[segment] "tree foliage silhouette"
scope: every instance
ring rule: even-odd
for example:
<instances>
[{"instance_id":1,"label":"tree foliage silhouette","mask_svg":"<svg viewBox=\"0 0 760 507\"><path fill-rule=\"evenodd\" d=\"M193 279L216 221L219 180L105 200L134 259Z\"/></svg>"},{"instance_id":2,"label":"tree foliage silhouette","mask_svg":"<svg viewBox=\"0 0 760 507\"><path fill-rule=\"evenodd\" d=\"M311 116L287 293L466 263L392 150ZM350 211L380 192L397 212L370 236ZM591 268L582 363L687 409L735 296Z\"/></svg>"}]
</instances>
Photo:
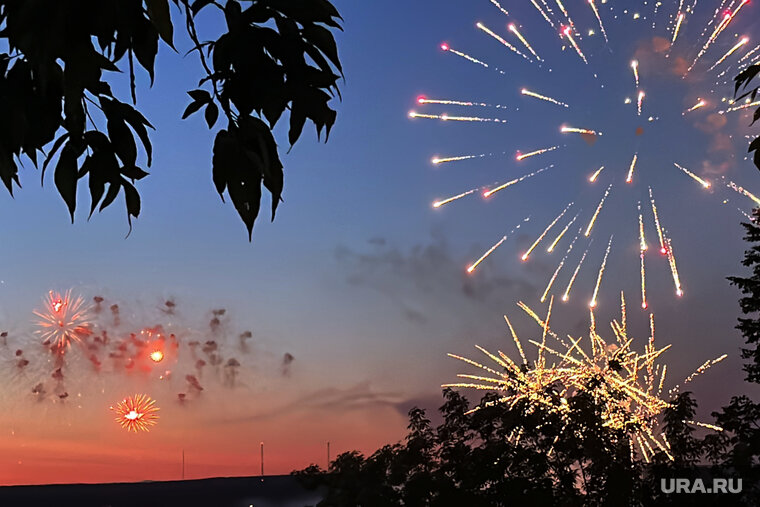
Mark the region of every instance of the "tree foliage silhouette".
<instances>
[{"instance_id":1,"label":"tree foliage silhouette","mask_svg":"<svg viewBox=\"0 0 760 507\"><path fill-rule=\"evenodd\" d=\"M72 0L58 3L45 0L1 0L0 5L0 35L9 50L0 55L0 179L12 196L15 185L20 187L19 170L22 155L38 166L38 154L42 154L42 179L50 165L54 165L54 182L74 221L78 183L87 176L91 204L89 214L107 207L123 192L129 224L140 213L141 201L134 183L148 175L142 163L150 167L153 153L148 131L154 127L136 107L136 65L144 68L153 84L159 41L174 50L174 25L169 0ZM202 65L205 76L189 94L192 100L183 114L183 119L202 109L210 130L221 120L226 124L216 133L212 162L213 184L223 200L226 191L250 234L259 212L263 186L272 196L272 220L283 192L283 167L272 130L288 110L289 122L288 140L291 146L297 142L308 119L315 125L318 137L328 137L337 115L328 103L339 92L337 83L342 71L332 29L341 29L339 13L328 0L172 0ZM197 18L214 10L223 17L226 31L213 40L201 40L196 24ZM122 101L111 91L112 75L122 67L128 68L132 105Z\"/></svg>"},{"instance_id":2,"label":"tree foliage silhouette","mask_svg":"<svg viewBox=\"0 0 760 507\"><path fill-rule=\"evenodd\" d=\"M760 336L760 227L757 222L760 217L760 209L756 209L753 213L754 218L751 222L742 224L745 230L745 240L752 245L746 252L742 264L746 267L751 268L752 275L748 277L740 277L736 276L727 278L731 284L737 286L741 292L743 297L739 301L742 312L746 317L740 318L737 327L741 332L750 348L742 349L742 357L750 360L744 367L747 382L760 383Z\"/></svg>"},{"instance_id":3,"label":"tree foliage silhouette","mask_svg":"<svg viewBox=\"0 0 760 507\"><path fill-rule=\"evenodd\" d=\"M730 468L745 478L745 482L752 485L754 499L760 503L760 404L745 395L732 397L729 405L714 413L717 424L724 428L723 432L706 437L707 451L713 461ZM745 230L744 240L750 244L750 248L746 250L742 264L751 269L749 277L734 276L728 278L732 285L738 286L742 296L739 302L744 317L740 318L736 329L740 330L749 347L742 350L742 357L749 360L744 366L747 382L760 384L760 225L760 208L753 210L752 221L742 224ZM755 113L755 119L760 118L760 110ZM760 66L754 66L758 69L755 73L760 72ZM757 140L752 144L759 144Z\"/></svg>"},{"instance_id":4,"label":"tree foliage silhouette","mask_svg":"<svg viewBox=\"0 0 760 507\"><path fill-rule=\"evenodd\" d=\"M750 85L756 77L760 76L760 64L754 64L743 71L735 77L735 97L741 90L742 94L735 99L738 101L747 98L754 102L757 97L760 90L760 85L752 87ZM760 135L751 142L748 152L754 152L753 160L756 167L760 170ZM752 125L760 119L760 106L754 111Z\"/></svg>"}]
</instances>

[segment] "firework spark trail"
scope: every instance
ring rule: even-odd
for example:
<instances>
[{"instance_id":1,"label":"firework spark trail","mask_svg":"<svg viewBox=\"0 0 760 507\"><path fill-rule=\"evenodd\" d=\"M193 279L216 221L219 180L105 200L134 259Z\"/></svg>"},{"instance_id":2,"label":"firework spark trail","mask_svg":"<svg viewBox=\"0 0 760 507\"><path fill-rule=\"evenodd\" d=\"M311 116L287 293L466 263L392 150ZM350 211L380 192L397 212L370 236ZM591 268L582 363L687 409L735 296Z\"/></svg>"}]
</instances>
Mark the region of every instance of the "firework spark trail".
<instances>
[{"instance_id":1,"label":"firework spark trail","mask_svg":"<svg viewBox=\"0 0 760 507\"><path fill-rule=\"evenodd\" d=\"M705 43L700 50L695 58L692 63L686 71L686 73L684 76L692 70L699 60L706 52L710 46L730 20L730 14L726 14Z\"/></svg>"},{"instance_id":2,"label":"firework spark trail","mask_svg":"<svg viewBox=\"0 0 760 507\"><path fill-rule=\"evenodd\" d=\"M555 146L551 147L537 150L524 154L523 154L518 151L516 158L517 161L521 161L528 158L535 156L544 154L555 150L559 148L559 146Z\"/></svg>"},{"instance_id":3,"label":"firework spark trail","mask_svg":"<svg viewBox=\"0 0 760 507\"><path fill-rule=\"evenodd\" d=\"M527 359L520 341L508 317L504 315L505 322L506 322L519 353L522 360L522 365L527 365L528 361Z\"/></svg>"},{"instance_id":4,"label":"firework spark trail","mask_svg":"<svg viewBox=\"0 0 760 507\"><path fill-rule=\"evenodd\" d=\"M544 292L540 300L541 303L544 303L548 294L557 278L564 265L567 260L569 255L572 251L575 244L579 236L580 236L581 230L579 230L577 235L575 236L565 254L554 273L550 279Z\"/></svg>"},{"instance_id":5,"label":"firework spark trail","mask_svg":"<svg viewBox=\"0 0 760 507\"><path fill-rule=\"evenodd\" d=\"M553 98L536 93L524 88L521 90L521 94L535 98L568 108L569 108L569 105L563 102L557 100Z\"/></svg>"},{"instance_id":6,"label":"firework spark trail","mask_svg":"<svg viewBox=\"0 0 760 507\"><path fill-rule=\"evenodd\" d=\"M588 65L588 61L575 40L572 34L572 31L570 27L566 27L562 32L567 38L577 53L584 62L584 63Z\"/></svg>"},{"instance_id":7,"label":"firework spark trail","mask_svg":"<svg viewBox=\"0 0 760 507\"><path fill-rule=\"evenodd\" d=\"M706 372L711 367L727 358L727 353L714 359L706 361L682 382L682 385L688 384L700 375ZM673 389L669 390L669 394L673 395L678 393L680 391L681 385L676 385Z\"/></svg>"},{"instance_id":8,"label":"firework spark trail","mask_svg":"<svg viewBox=\"0 0 760 507\"><path fill-rule=\"evenodd\" d=\"M642 90L643 91L639 91L637 99L637 112L638 116L641 116L642 112L642 108L644 99L646 95L644 91Z\"/></svg>"},{"instance_id":9,"label":"firework spark trail","mask_svg":"<svg viewBox=\"0 0 760 507\"><path fill-rule=\"evenodd\" d=\"M556 27L554 23L549 17L543 9L538 4L535 0L530 0L532 4L539 12L543 17L551 26L554 30Z\"/></svg>"},{"instance_id":10,"label":"firework spark trail","mask_svg":"<svg viewBox=\"0 0 760 507\"><path fill-rule=\"evenodd\" d=\"M641 207L641 202L639 201L637 206L639 215L639 231L640 247L640 251L644 252L644 251L648 250L648 246L645 239L644 227L643 218Z\"/></svg>"},{"instance_id":11,"label":"firework spark trail","mask_svg":"<svg viewBox=\"0 0 760 507\"><path fill-rule=\"evenodd\" d=\"M749 42L749 37L744 37L735 45L716 62L708 71L712 71L713 70L722 63L734 53Z\"/></svg>"},{"instance_id":12,"label":"firework spark trail","mask_svg":"<svg viewBox=\"0 0 760 507\"><path fill-rule=\"evenodd\" d=\"M546 345L546 338L549 327L554 298L552 294L549 304L547 312L547 316L542 327L542 334L541 349L545 351ZM545 355L542 354L540 358L541 360L540 368L544 368L545 364Z\"/></svg>"},{"instance_id":13,"label":"firework spark trail","mask_svg":"<svg viewBox=\"0 0 760 507\"><path fill-rule=\"evenodd\" d=\"M676 295L680 297L683 295L683 292L678 271L677 269L676 260L673 252L672 243L670 238L666 237L665 239L667 247L667 251L668 261L670 266L673 279L676 290Z\"/></svg>"},{"instance_id":14,"label":"firework spark trail","mask_svg":"<svg viewBox=\"0 0 760 507\"><path fill-rule=\"evenodd\" d=\"M486 259L499 247L507 240L508 236L505 235L495 244L488 250L476 261L467 268L467 272L471 273Z\"/></svg>"},{"instance_id":15,"label":"firework spark trail","mask_svg":"<svg viewBox=\"0 0 760 507\"><path fill-rule=\"evenodd\" d=\"M630 165L628 174L626 179L626 183L631 183L633 179L633 176L637 161L638 155L639 154L635 154Z\"/></svg>"},{"instance_id":16,"label":"firework spark trail","mask_svg":"<svg viewBox=\"0 0 760 507\"><path fill-rule=\"evenodd\" d=\"M760 45L759 45L754 48L745 54L737 63L741 63L749 58L760 49Z\"/></svg>"},{"instance_id":17,"label":"firework spark trail","mask_svg":"<svg viewBox=\"0 0 760 507\"><path fill-rule=\"evenodd\" d=\"M719 114L723 114L742 110L758 106L760 106L760 101L756 101L754 102L746 103L739 106L735 106L725 110L719 111Z\"/></svg>"},{"instance_id":18,"label":"firework spark trail","mask_svg":"<svg viewBox=\"0 0 760 507\"><path fill-rule=\"evenodd\" d=\"M739 208L737 208L737 212L738 211L746 218L751 221L754 221L753 217L749 214Z\"/></svg>"},{"instance_id":19,"label":"firework spark trail","mask_svg":"<svg viewBox=\"0 0 760 507\"><path fill-rule=\"evenodd\" d=\"M624 291L621 290L620 294L621 300L621 328L624 336L627 336L627 315L625 297ZM593 308L589 311L593 312Z\"/></svg>"},{"instance_id":20,"label":"firework spark trail","mask_svg":"<svg viewBox=\"0 0 760 507\"><path fill-rule=\"evenodd\" d=\"M654 7L652 19L652 23L651 27L653 31L656 27L656 22L659 9L660 5L661 7L661 2L654 2Z\"/></svg>"},{"instance_id":21,"label":"firework spark trail","mask_svg":"<svg viewBox=\"0 0 760 507\"><path fill-rule=\"evenodd\" d=\"M634 74L635 82L636 89L638 89L640 85L639 73L638 70L639 64L638 60L632 60L630 65L632 69Z\"/></svg>"},{"instance_id":22,"label":"firework spark trail","mask_svg":"<svg viewBox=\"0 0 760 507\"><path fill-rule=\"evenodd\" d=\"M410 118L431 119L445 121L473 122L478 123L507 123L507 120L495 118L474 117L466 116L452 116L445 114L439 115L418 113L415 111L410 111L409 116Z\"/></svg>"},{"instance_id":23,"label":"firework spark trail","mask_svg":"<svg viewBox=\"0 0 760 507\"><path fill-rule=\"evenodd\" d=\"M547 253L552 253L555 248L559 242L573 224L579 216L579 212L564 228L550 245L547 249Z\"/></svg>"},{"instance_id":24,"label":"firework spark trail","mask_svg":"<svg viewBox=\"0 0 760 507\"><path fill-rule=\"evenodd\" d=\"M760 199L749 191L740 186L739 186L732 181L727 182L727 187L730 188L738 193L747 197L754 201L756 205L760 206Z\"/></svg>"},{"instance_id":25,"label":"firework spark trail","mask_svg":"<svg viewBox=\"0 0 760 507\"><path fill-rule=\"evenodd\" d=\"M555 0L555 2L564 16L565 16L565 18L569 19L569 14L567 10L560 0Z\"/></svg>"},{"instance_id":26,"label":"firework spark trail","mask_svg":"<svg viewBox=\"0 0 760 507\"><path fill-rule=\"evenodd\" d=\"M706 423L699 422L689 420L685 421L682 421L688 424L720 432L725 431L722 427Z\"/></svg>"},{"instance_id":27,"label":"firework spark trail","mask_svg":"<svg viewBox=\"0 0 760 507\"><path fill-rule=\"evenodd\" d=\"M671 45L675 44L675 43L680 31L680 28L684 19L684 13L679 13L671 42Z\"/></svg>"},{"instance_id":28,"label":"firework spark trail","mask_svg":"<svg viewBox=\"0 0 760 507\"><path fill-rule=\"evenodd\" d=\"M505 75L504 71L499 69L496 67L492 67L488 64L480 60L465 53L459 51L452 48L446 43L440 45L441 50L445 52L449 52L458 56L472 63L477 64L486 68L494 70L498 72L503 75Z\"/></svg>"},{"instance_id":29,"label":"firework spark trail","mask_svg":"<svg viewBox=\"0 0 760 507\"><path fill-rule=\"evenodd\" d=\"M465 197L471 195L481 189L475 188L452 197L437 201L433 203L433 208L438 208L445 205Z\"/></svg>"},{"instance_id":30,"label":"firework spark trail","mask_svg":"<svg viewBox=\"0 0 760 507\"><path fill-rule=\"evenodd\" d=\"M582 128L563 126L560 130L561 133L574 133L591 135L602 136L603 134L602 132L598 132L593 130Z\"/></svg>"},{"instance_id":31,"label":"firework spark trail","mask_svg":"<svg viewBox=\"0 0 760 507\"><path fill-rule=\"evenodd\" d=\"M597 299L602 279L606 266L607 261L611 248L613 237L611 235L608 244L598 275L597 280L593 294L592 299L589 305L591 309L597 306L598 301Z\"/></svg>"},{"instance_id":32,"label":"firework spark trail","mask_svg":"<svg viewBox=\"0 0 760 507\"><path fill-rule=\"evenodd\" d=\"M491 3L501 11L504 15L509 16L509 12L496 0L490 0Z\"/></svg>"},{"instance_id":33,"label":"firework spark trail","mask_svg":"<svg viewBox=\"0 0 760 507\"><path fill-rule=\"evenodd\" d=\"M435 157L431 159L431 163L435 165L446 163L461 161L469 160L479 158L483 158L489 155L486 154L481 154L477 155L469 155L448 157L438 158L440 157Z\"/></svg>"},{"instance_id":34,"label":"firework spark trail","mask_svg":"<svg viewBox=\"0 0 760 507\"><path fill-rule=\"evenodd\" d=\"M589 237L598 216L602 209L604 205L605 201L609 195L612 188L612 184L610 184L604 194L584 233L584 236Z\"/></svg>"},{"instance_id":35,"label":"firework spark trail","mask_svg":"<svg viewBox=\"0 0 760 507\"><path fill-rule=\"evenodd\" d=\"M731 20L733 20L733 19L744 6L749 3L749 0L742 0L739 6L732 12L731 16Z\"/></svg>"},{"instance_id":36,"label":"firework spark trail","mask_svg":"<svg viewBox=\"0 0 760 507\"><path fill-rule=\"evenodd\" d=\"M575 25L572 19L571 19L567 10L561 1L562 0L555 0L558 7L565 17L567 21L568 24L574 29L575 29Z\"/></svg>"},{"instance_id":37,"label":"firework spark trail","mask_svg":"<svg viewBox=\"0 0 760 507\"><path fill-rule=\"evenodd\" d=\"M484 192L483 197L487 198L498 192L527 179L537 175L555 166L551 165L541 169L512 180L499 186Z\"/></svg>"},{"instance_id":38,"label":"firework spark trail","mask_svg":"<svg viewBox=\"0 0 760 507\"><path fill-rule=\"evenodd\" d=\"M445 99L431 99L424 97L418 97L417 102L421 105L431 104L438 105L451 105L469 107L489 107L503 109L507 109L508 106L497 104L491 104L479 102L457 100Z\"/></svg>"},{"instance_id":39,"label":"firework spark trail","mask_svg":"<svg viewBox=\"0 0 760 507\"><path fill-rule=\"evenodd\" d=\"M711 19L705 26L699 38L703 38L706 34L709 27L713 25L717 20L721 12L723 12L727 0L722 0L720 5L716 8Z\"/></svg>"},{"instance_id":40,"label":"firework spark trail","mask_svg":"<svg viewBox=\"0 0 760 507\"><path fill-rule=\"evenodd\" d=\"M543 232L523 255L521 259L526 262L532 252L545 237L556 224L566 213L573 204L571 201L566 207L548 226Z\"/></svg>"},{"instance_id":41,"label":"firework spark trail","mask_svg":"<svg viewBox=\"0 0 760 507\"><path fill-rule=\"evenodd\" d=\"M654 344L655 340L655 328L654 313L649 314L650 333L648 345L646 346L645 351L646 355L650 355L656 352ZM650 394L654 386L655 372L653 362L647 362L646 374L647 394Z\"/></svg>"},{"instance_id":42,"label":"firework spark trail","mask_svg":"<svg viewBox=\"0 0 760 507\"><path fill-rule=\"evenodd\" d=\"M657 396L659 397L661 394L663 390L664 383L666 376L667 369L667 365L664 365L662 371L662 372L659 383L658 388Z\"/></svg>"},{"instance_id":43,"label":"firework spark trail","mask_svg":"<svg viewBox=\"0 0 760 507\"><path fill-rule=\"evenodd\" d=\"M514 34L531 53L538 61L543 61L530 44L519 31L513 22L508 25L508 30Z\"/></svg>"},{"instance_id":44,"label":"firework spark trail","mask_svg":"<svg viewBox=\"0 0 760 507\"><path fill-rule=\"evenodd\" d=\"M701 178L692 172L678 164L679 163L674 163L675 166L687 175L696 181L705 188L710 188L711 184L707 181Z\"/></svg>"},{"instance_id":45,"label":"firework spark trail","mask_svg":"<svg viewBox=\"0 0 760 507\"><path fill-rule=\"evenodd\" d=\"M529 57L520 51L515 47L503 38L481 23L479 21L476 25L476 27L484 32L491 37L499 42L508 49L524 58L530 62L533 62Z\"/></svg>"},{"instance_id":46,"label":"firework spark trail","mask_svg":"<svg viewBox=\"0 0 760 507\"><path fill-rule=\"evenodd\" d=\"M604 168L604 166L602 166L589 177L589 181L592 183L594 183L597 179L600 174Z\"/></svg>"},{"instance_id":47,"label":"firework spark trail","mask_svg":"<svg viewBox=\"0 0 760 507\"><path fill-rule=\"evenodd\" d=\"M698 102L693 106L682 113L682 117L683 116L698 109L705 107L707 104L705 100L699 99L698 98Z\"/></svg>"},{"instance_id":48,"label":"firework spark trail","mask_svg":"<svg viewBox=\"0 0 760 507\"><path fill-rule=\"evenodd\" d=\"M654 218L656 228L660 245L660 253L664 255L667 251L665 240L660 221L655 201L651 187L649 187L650 202Z\"/></svg>"},{"instance_id":49,"label":"firework spark trail","mask_svg":"<svg viewBox=\"0 0 760 507\"><path fill-rule=\"evenodd\" d=\"M467 273L473 273L482 262L484 261L498 248L521 227L522 223L512 229L509 233L505 235L496 243L489 249L476 261L470 265L467 269ZM527 218L523 221L523 222L527 221Z\"/></svg>"},{"instance_id":50,"label":"firework spark trail","mask_svg":"<svg viewBox=\"0 0 760 507\"><path fill-rule=\"evenodd\" d=\"M640 250L640 270L641 292L641 305L644 310L648 307L646 293L646 284L645 261L645 253L648 249L645 237L643 218L641 207L641 201L638 202L639 224ZM655 334L652 328L652 336Z\"/></svg>"},{"instance_id":51,"label":"firework spark trail","mask_svg":"<svg viewBox=\"0 0 760 507\"><path fill-rule=\"evenodd\" d=\"M583 263L588 253L588 248L586 248L570 280L562 297L562 301L566 302L569 298L570 292L572 288L580 270ZM589 244L589 248L593 241L593 238Z\"/></svg>"},{"instance_id":52,"label":"firework spark trail","mask_svg":"<svg viewBox=\"0 0 760 507\"><path fill-rule=\"evenodd\" d=\"M554 14L552 10L550 5L547 2L547 0L540 0L546 10L550 15L554 16Z\"/></svg>"},{"instance_id":53,"label":"firework spark trail","mask_svg":"<svg viewBox=\"0 0 760 507\"><path fill-rule=\"evenodd\" d=\"M646 284L645 261L645 252L641 250L640 255L640 269L641 291L641 303L642 309L647 309L648 305L646 293Z\"/></svg>"},{"instance_id":54,"label":"firework spark trail","mask_svg":"<svg viewBox=\"0 0 760 507\"><path fill-rule=\"evenodd\" d=\"M589 4L591 7L597 20L606 43L609 43L608 37L603 23L597 7L594 0L589 0Z\"/></svg>"}]
</instances>

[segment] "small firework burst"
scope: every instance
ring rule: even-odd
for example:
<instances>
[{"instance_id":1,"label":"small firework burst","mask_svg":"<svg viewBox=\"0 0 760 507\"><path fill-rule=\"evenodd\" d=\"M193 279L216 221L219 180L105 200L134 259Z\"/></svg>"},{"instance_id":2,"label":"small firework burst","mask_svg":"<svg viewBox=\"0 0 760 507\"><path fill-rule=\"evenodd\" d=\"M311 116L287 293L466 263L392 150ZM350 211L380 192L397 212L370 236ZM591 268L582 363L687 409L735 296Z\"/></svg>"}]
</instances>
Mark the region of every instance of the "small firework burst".
<instances>
[{"instance_id":1,"label":"small firework burst","mask_svg":"<svg viewBox=\"0 0 760 507\"><path fill-rule=\"evenodd\" d=\"M522 366L500 351L495 355L478 346L479 350L501 367L499 371L467 358L449 354L453 357L487 372L492 376L461 374L457 376L468 381L442 386L497 391L504 395L495 402L513 408L520 402L526 402L526 414L542 408L561 417L566 426L569 422L570 412L567 399L581 393L589 394L601 408L604 426L625 431L628 435L631 448L636 444L647 463L655 453L655 447L672 459L663 435L657 436L655 432L659 415L672 404L662 397L666 366L655 362L671 345L656 350L654 342L654 317L650 315L651 333L643 354L632 350L633 338L629 336L626 328L625 299L621 298L622 321L614 320L611 325L615 337L614 341L606 342L597 332L592 309L589 335L590 351L581 346L582 339L569 336L567 342L549 328L549 314L544 321L525 304L519 303L520 307L544 329L541 342L531 341L537 348L537 359L531 364L524 358L520 341L510 325L514 340L523 359ZM725 355L705 363L685 380L684 384L725 358ZM690 421L684 423L721 430L717 427ZM557 342L558 346L548 346L546 341L547 334ZM673 396L681 388L677 386L667 393ZM555 359L551 366L547 366L547 355Z\"/></svg>"},{"instance_id":2,"label":"small firework burst","mask_svg":"<svg viewBox=\"0 0 760 507\"><path fill-rule=\"evenodd\" d=\"M117 414L116 420L122 428L136 433L140 431L148 432L150 427L156 424L159 417L156 413L160 410L156 405L156 401L143 394L138 394L133 397L129 396L114 406L108 407Z\"/></svg>"},{"instance_id":3,"label":"small firework burst","mask_svg":"<svg viewBox=\"0 0 760 507\"><path fill-rule=\"evenodd\" d=\"M38 333L42 339L45 346L50 346L54 351L64 352L74 342L80 342L83 338L92 334L90 315L90 307L81 296L73 297L70 289L63 294L51 290L44 300L44 307L40 310L35 310L34 314L41 319L36 322L39 327Z\"/></svg>"}]
</instances>

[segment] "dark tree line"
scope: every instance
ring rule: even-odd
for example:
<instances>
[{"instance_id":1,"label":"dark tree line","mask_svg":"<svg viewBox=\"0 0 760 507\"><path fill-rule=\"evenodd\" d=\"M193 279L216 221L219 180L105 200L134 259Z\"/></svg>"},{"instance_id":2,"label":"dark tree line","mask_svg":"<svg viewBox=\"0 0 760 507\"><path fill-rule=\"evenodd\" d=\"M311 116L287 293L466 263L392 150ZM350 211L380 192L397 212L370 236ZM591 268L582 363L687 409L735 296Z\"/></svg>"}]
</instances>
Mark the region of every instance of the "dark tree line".
<instances>
[{"instance_id":1,"label":"dark tree line","mask_svg":"<svg viewBox=\"0 0 760 507\"><path fill-rule=\"evenodd\" d=\"M90 198L90 215L111 205L119 195L124 195L128 221L140 215L141 203L135 182L147 176L146 168L151 165L153 151L148 132L153 126L137 107L136 74L141 67L153 82L156 73L155 62L161 43L175 52L175 20L182 20L192 52L198 56L204 76L187 94L192 98L182 118L202 110L210 130L220 123L213 147L212 180L223 200L226 192L246 226L250 236L261 205L262 187L271 194L272 220L282 195L284 174L272 128L286 115L289 122L288 140L291 146L298 140L308 119L327 140L337 114L328 104L338 92L337 82L342 71L332 31L341 29L339 13L328 0L11 0L0 0L0 40L7 51L0 54L0 179L11 194L22 183L18 175L23 156L35 166L40 165L43 181L47 168L53 168L55 185L74 220L78 183L86 177ZM224 20L225 31L206 41L196 22L200 17L218 15ZM118 80L127 79L132 93L124 102L112 92L111 84ZM192 173L183 178L198 178Z\"/></svg>"},{"instance_id":2,"label":"dark tree line","mask_svg":"<svg viewBox=\"0 0 760 507\"><path fill-rule=\"evenodd\" d=\"M481 400L480 410L468 415L469 401L457 392L449 389L443 392L444 403L439 410L444 422L434 428L423 410L414 407L409 413L408 434L403 442L386 446L367 457L356 451L338 455L327 472L314 465L294 473L307 488L322 488L326 495L319 507L361 506L365 507L410 506L414 507L541 505L576 506L609 505L621 506L648 505L670 505L670 496L661 493L659 479L671 468L696 476L699 464L724 465L721 455L711 459L713 450L727 450L731 445L699 438L693 428L682 421L693 419L697 405L689 392L680 394L664 414L663 430L670 445L671 460L659 449L648 465L638 456L633 459L625 432L604 426L600 407L595 406L592 397L583 394L570 398L569 425L555 413L539 407L526 413L526 406L507 407L492 403L498 396L489 393ZM756 494L751 501L760 501Z\"/></svg>"}]
</instances>

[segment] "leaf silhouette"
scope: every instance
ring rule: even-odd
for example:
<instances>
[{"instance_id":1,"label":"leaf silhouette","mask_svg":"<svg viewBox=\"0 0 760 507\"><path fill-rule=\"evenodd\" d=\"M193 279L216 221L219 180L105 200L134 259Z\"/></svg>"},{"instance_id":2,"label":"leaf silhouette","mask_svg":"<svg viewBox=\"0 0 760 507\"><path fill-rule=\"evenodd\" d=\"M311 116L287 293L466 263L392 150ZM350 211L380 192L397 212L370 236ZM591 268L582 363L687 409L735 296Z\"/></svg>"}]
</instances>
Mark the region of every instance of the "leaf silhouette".
<instances>
[{"instance_id":1,"label":"leaf silhouette","mask_svg":"<svg viewBox=\"0 0 760 507\"><path fill-rule=\"evenodd\" d=\"M0 6L1 39L4 43L0 58L0 178L10 194L20 185L18 161L23 154L36 166L42 153L42 182L50 165L55 164L54 183L74 221L78 181L86 178L91 201L88 218L114 203L123 190L129 227L142 208L136 183L147 176L142 157L151 165L154 151L147 129L155 129L137 107L136 67L143 67L153 84L156 77L156 60L161 44L174 49L175 28L171 4L177 7L204 72L197 89L187 92L192 100L181 114L183 119L203 109L205 124L213 130L221 119L227 126L216 134L212 159L212 178L220 196L228 195L249 233L249 242L264 189L272 196L272 220L282 199L284 172L273 130L284 117L289 124L288 141L291 147L299 140L307 122L314 124L318 139L327 139L337 116L329 102L341 93L337 85L343 71L332 30L341 29L339 12L326 0L90 0L51 2L44 0L12 0ZM225 27L210 40L200 37L196 17L205 7L214 7L223 12ZM121 101L112 88L111 75L127 70L131 105Z\"/></svg>"}]
</instances>

